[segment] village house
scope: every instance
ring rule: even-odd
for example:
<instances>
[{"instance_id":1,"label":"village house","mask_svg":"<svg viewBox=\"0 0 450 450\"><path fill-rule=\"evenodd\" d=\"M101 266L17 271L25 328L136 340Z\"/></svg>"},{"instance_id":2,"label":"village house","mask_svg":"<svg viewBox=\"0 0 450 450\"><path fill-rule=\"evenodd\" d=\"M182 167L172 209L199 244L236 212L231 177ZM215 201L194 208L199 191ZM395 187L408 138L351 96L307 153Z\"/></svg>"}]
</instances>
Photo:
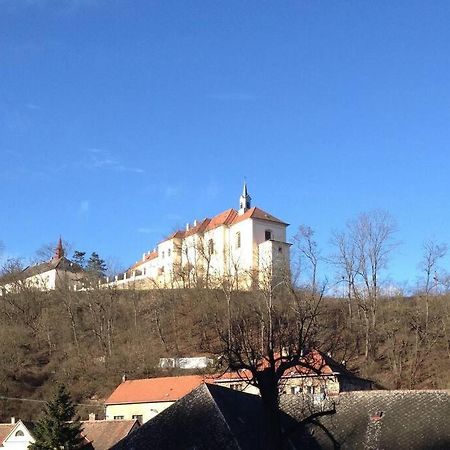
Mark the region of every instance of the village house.
<instances>
[{"instance_id":1,"label":"village house","mask_svg":"<svg viewBox=\"0 0 450 450\"><path fill-rule=\"evenodd\" d=\"M240 197L238 210L231 208L213 217L195 221L191 224L187 224L185 230L178 230L158 244L156 248L143 254L142 259L134 264L130 269L112 279L107 279L107 286L146 288L162 287L167 288L182 288L196 286L219 286L225 282L234 286L238 289L248 289L256 283L262 283L266 277L285 276L289 273L289 256L290 244L286 242L286 229L288 224L257 207L252 207L246 183Z\"/></svg>"},{"instance_id":2,"label":"village house","mask_svg":"<svg viewBox=\"0 0 450 450\"><path fill-rule=\"evenodd\" d=\"M287 448L294 449L327 450L340 449L344 450L365 449L404 449L413 450L436 449L448 449L450 441L450 395L448 391L374 391L347 392L340 394L338 399L323 408L311 409L301 396L285 396L281 399L279 416ZM144 450L151 448L162 450L203 448L239 450L265 448L267 441L267 417L260 397L210 384L202 384L170 407L115 445L112 450Z\"/></svg>"},{"instance_id":3,"label":"village house","mask_svg":"<svg viewBox=\"0 0 450 450\"><path fill-rule=\"evenodd\" d=\"M147 379L127 380L123 378L122 382L107 399L105 402L105 410L106 420L127 420L134 419L138 420L143 424L161 412L205 381L205 377L200 375L188 375L186 376L153 378Z\"/></svg>"},{"instance_id":4,"label":"village house","mask_svg":"<svg viewBox=\"0 0 450 450\"><path fill-rule=\"evenodd\" d=\"M81 434L83 441L80 448L84 450L108 450L118 442L126 437L140 426L139 420L119 420L113 421L97 420L95 414L90 414L88 421L80 421L81 429ZM17 420L11 417L11 423L0 424L0 449L21 450L27 450L29 445L35 442L33 431L36 423L27 421Z\"/></svg>"},{"instance_id":5,"label":"village house","mask_svg":"<svg viewBox=\"0 0 450 450\"><path fill-rule=\"evenodd\" d=\"M359 377L350 371L342 364L336 361L328 355L313 349L302 358L302 363L289 369L283 374L280 385L281 395L294 395L303 396L311 400L313 403L318 404L343 392L365 390L380 389L373 381ZM253 394L259 394L258 389L250 383L251 377L251 373L245 369L238 372L228 372L208 381L231 389Z\"/></svg>"},{"instance_id":6,"label":"village house","mask_svg":"<svg viewBox=\"0 0 450 450\"><path fill-rule=\"evenodd\" d=\"M259 389L250 383L251 375L247 370L236 372L228 372L218 375L193 375L132 380L123 380L105 402L107 420L137 419L144 423L163 411L204 382L255 395L259 395ZM282 378L280 386L282 395L292 395L303 396L311 400L313 404L318 404L343 392L376 389L375 384L370 380L360 378L335 361L330 357L314 350L308 353L305 357L304 365L300 365L287 371Z\"/></svg>"},{"instance_id":7,"label":"village house","mask_svg":"<svg viewBox=\"0 0 450 450\"><path fill-rule=\"evenodd\" d=\"M55 252L51 260L27 267L21 271L16 273L12 273L4 277L0 281L0 295L17 292L23 289L36 289L42 291L50 291L58 289L75 289L82 286L82 279L84 275L84 270L79 266L65 257L64 251L61 238L60 237Z\"/></svg>"},{"instance_id":8,"label":"village house","mask_svg":"<svg viewBox=\"0 0 450 450\"><path fill-rule=\"evenodd\" d=\"M0 424L0 449L23 450L27 450L29 445L35 441L32 432L34 425L32 422L25 422L21 420L16 420L13 416L10 423L6 423Z\"/></svg>"}]
</instances>

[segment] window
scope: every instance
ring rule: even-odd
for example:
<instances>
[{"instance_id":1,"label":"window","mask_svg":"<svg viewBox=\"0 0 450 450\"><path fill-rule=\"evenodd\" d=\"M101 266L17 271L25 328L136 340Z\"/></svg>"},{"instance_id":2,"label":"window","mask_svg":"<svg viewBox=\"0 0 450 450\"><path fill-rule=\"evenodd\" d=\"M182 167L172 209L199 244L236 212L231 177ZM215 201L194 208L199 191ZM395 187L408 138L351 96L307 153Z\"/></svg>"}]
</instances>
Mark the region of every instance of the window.
<instances>
[{"instance_id":1,"label":"window","mask_svg":"<svg viewBox=\"0 0 450 450\"><path fill-rule=\"evenodd\" d=\"M282 247L278 247L278 252L281 253L282 253Z\"/></svg>"},{"instance_id":2,"label":"window","mask_svg":"<svg viewBox=\"0 0 450 450\"><path fill-rule=\"evenodd\" d=\"M208 242L208 250L210 255L214 253L214 243L213 239L210 239Z\"/></svg>"},{"instance_id":3,"label":"window","mask_svg":"<svg viewBox=\"0 0 450 450\"><path fill-rule=\"evenodd\" d=\"M272 240L272 231L270 230L265 230L265 238L266 242L268 240Z\"/></svg>"},{"instance_id":4,"label":"window","mask_svg":"<svg viewBox=\"0 0 450 450\"><path fill-rule=\"evenodd\" d=\"M137 420L140 422L141 425L143 421L143 415L132 415L132 419Z\"/></svg>"},{"instance_id":5,"label":"window","mask_svg":"<svg viewBox=\"0 0 450 450\"><path fill-rule=\"evenodd\" d=\"M297 395L298 394L302 392L302 389L298 386L291 386L291 394Z\"/></svg>"},{"instance_id":6,"label":"window","mask_svg":"<svg viewBox=\"0 0 450 450\"><path fill-rule=\"evenodd\" d=\"M243 388L243 384L241 383L235 383L230 385L230 389L238 391L241 391Z\"/></svg>"},{"instance_id":7,"label":"window","mask_svg":"<svg viewBox=\"0 0 450 450\"><path fill-rule=\"evenodd\" d=\"M171 249L168 249L167 254L168 252L168 257L170 257L171 253Z\"/></svg>"},{"instance_id":8,"label":"window","mask_svg":"<svg viewBox=\"0 0 450 450\"><path fill-rule=\"evenodd\" d=\"M15 436L19 437L23 437L24 436L24 432L22 430L18 430L15 434Z\"/></svg>"},{"instance_id":9,"label":"window","mask_svg":"<svg viewBox=\"0 0 450 450\"><path fill-rule=\"evenodd\" d=\"M118 416L114 416L114 420L123 420L124 418L124 416L122 415L116 415Z\"/></svg>"},{"instance_id":10,"label":"window","mask_svg":"<svg viewBox=\"0 0 450 450\"><path fill-rule=\"evenodd\" d=\"M165 252L163 250L162 252L162 258L166 257L165 256Z\"/></svg>"},{"instance_id":11,"label":"window","mask_svg":"<svg viewBox=\"0 0 450 450\"><path fill-rule=\"evenodd\" d=\"M240 248L241 246L241 233L239 232L236 233L236 236L235 240L236 238L235 244L236 248Z\"/></svg>"}]
</instances>

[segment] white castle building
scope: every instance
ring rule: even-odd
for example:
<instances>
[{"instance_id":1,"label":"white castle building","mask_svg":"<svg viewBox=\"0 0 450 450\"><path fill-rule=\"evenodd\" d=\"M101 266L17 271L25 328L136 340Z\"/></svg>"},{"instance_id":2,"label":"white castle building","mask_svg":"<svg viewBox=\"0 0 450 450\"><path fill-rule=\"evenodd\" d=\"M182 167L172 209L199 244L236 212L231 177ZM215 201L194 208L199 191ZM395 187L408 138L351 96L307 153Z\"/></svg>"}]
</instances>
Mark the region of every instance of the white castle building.
<instances>
[{"instance_id":1,"label":"white castle building","mask_svg":"<svg viewBox=\"0 0 450 450\"><path fill-rule=\"evenodd\" d=\"M225 282L239 289L247 289L275 276L284 276L288 274L290 244L286 242L286 229L288 224L257 207L252 207L246 183L240 197L238 210L231 208L213 217L187 224L185 229L176 231L157 245L156 249L144 253L141 260L137 262L124 273L112 279L107 279L107 285L120 287L153 288L182 288L200 286L218 287Z\"/></svg>"}]
</instances>

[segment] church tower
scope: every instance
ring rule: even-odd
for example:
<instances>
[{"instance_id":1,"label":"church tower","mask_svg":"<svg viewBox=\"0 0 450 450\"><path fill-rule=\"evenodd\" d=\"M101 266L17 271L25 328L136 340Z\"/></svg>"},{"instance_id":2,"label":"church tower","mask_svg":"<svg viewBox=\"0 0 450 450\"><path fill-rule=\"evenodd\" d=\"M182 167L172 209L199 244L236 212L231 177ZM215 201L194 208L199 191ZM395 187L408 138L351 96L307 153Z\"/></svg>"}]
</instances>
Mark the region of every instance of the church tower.
<instances>
[{"instance_id":1,"label":"church tower","mask_svg":"<svg viewBox=\"0 0 450 450\"><path fill-rule=\"evenodd\" d=\"M246 182L244 182L243 189L242 193L240 197L239 208L239 215L240 215L244 214L247 210L251 208L251 198L249 194L248 193L247 186Z\"/></svg>"},{"instance_id":2,"label":"church tower","mask_svg":"<svg viewBox=\"0 0 450 450\"><path fill-rule=\"evenodd\" d=\"M61 237L60 237L57 245L53 259L59 259L63 257L64 255L64 251Z\"/></svg>"}]
</instances>

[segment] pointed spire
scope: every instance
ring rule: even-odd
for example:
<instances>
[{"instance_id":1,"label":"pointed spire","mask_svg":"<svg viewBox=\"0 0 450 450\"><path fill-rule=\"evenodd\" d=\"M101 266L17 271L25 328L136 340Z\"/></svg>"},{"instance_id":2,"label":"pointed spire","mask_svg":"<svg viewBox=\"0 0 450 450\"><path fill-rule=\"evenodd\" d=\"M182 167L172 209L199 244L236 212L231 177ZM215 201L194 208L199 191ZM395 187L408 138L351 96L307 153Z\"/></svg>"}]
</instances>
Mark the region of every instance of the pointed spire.
<instances>
[{"instance_id":1,"label":"pointed spire","mask_svg":"<svg viewBox=\"0 0 450 450\"><path fill-rule=\"evenodd\" d=\"M249 194L248 195L248 190L246 180L244 179L243 191L240 197L240 201L239 214L243 214L244 213L249 209L251 208L251 198Z\"/></svg>"},{"instance_id":2,"label":"pointed spire","mask_svg":"<svg viewBox=\"0 0 450 450\"><path fill-rule=\"evenodd\" d=\"M63 257L64 255L64 251L61 237L60 235L57 246L55 250L54 259L59 259Z\"/></svg>"},{"instance_id":3,"label":"pointed spire","mask_svg":"<svg viewBox=\"0 0 450 450\"><path fill-rule=\"evenodd\" d=\"M248 195L248 193L246 180L244 177L243 193L242 194L243 197L247 197Z\"/></svg>"}]
</instances>

